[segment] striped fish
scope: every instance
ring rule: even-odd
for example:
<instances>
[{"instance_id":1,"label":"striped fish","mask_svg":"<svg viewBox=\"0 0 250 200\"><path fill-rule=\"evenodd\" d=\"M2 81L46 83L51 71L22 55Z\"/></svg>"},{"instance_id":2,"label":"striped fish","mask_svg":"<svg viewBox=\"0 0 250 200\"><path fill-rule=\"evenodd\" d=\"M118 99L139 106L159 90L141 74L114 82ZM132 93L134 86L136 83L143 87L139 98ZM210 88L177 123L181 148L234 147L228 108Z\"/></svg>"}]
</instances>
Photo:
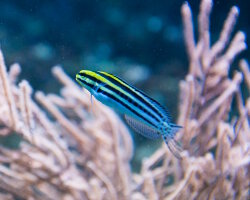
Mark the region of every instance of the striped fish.
<instances>
[{"instance_id":1,"label":"striped fish","mask_svg":"<svg viewBox=\"0 0 250 200\"><path fill-rule=\"evenodd\" d=\"M181 127L171 122L170 116L167 110L156 101L148 96L144 93L117 77L113 75L106 72L98 71L81 70L76 76L76 80L80 85L84 87L98 100L104 104L115 109L119 110L124 116L126 121L131 128L137 132L148 138L152 139L156 139L162 137L167 145L171 151L177 158L181 158L180 153L182 150L181 148L174 138L175 134Z\"/></svg>"}]
</instances>

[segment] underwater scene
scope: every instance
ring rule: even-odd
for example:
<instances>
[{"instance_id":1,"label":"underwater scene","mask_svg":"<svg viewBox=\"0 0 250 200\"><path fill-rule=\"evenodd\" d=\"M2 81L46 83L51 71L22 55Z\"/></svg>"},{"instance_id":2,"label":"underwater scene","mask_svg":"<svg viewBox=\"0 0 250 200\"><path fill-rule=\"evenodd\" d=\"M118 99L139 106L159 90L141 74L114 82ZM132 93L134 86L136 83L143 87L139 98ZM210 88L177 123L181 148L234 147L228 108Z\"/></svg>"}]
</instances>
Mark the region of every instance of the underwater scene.
<instances>
[{"instance_id":1,"label":"underwater scene","mask_svg":"<svg viewBox=\"0 0 250 200\"><path fill-rule=\"evenodd\" d=\"M250 35L250 3L246 0L173 0L169 1L157 0L91 0L56 0L52 1L22 0L0 0L0 200L167 200L250 200L250 53L248 48Z\"/></svg>"}]
</instances>

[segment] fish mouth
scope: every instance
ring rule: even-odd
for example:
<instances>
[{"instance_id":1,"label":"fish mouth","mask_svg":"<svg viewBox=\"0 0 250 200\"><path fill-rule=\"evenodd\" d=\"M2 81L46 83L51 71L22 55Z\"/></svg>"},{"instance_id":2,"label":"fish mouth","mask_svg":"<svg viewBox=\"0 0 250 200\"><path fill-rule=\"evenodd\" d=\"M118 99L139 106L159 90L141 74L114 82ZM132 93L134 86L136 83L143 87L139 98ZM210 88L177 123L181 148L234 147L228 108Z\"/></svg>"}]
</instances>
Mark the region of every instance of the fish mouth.
<instances>
[{"instance_id":1,"label":"fish mouth","mask_svg":"<svg viewBox=\"0 0 250 200\"><path fill-rule=\"evenodd\" d=\"M77 81L80 77L79 73L78 75L77 73L75 78Z\"/></svg>"},{"instance_id":2,"label":"fish mouth","mask_svg":"<svg viewBox=\"0 0 250 200\"><path fill-rule=\"evenodd\" d=\"M75 80L80 84L81 82L81 75L80 74L76 74Z\"/></svg>"}]
</instances>

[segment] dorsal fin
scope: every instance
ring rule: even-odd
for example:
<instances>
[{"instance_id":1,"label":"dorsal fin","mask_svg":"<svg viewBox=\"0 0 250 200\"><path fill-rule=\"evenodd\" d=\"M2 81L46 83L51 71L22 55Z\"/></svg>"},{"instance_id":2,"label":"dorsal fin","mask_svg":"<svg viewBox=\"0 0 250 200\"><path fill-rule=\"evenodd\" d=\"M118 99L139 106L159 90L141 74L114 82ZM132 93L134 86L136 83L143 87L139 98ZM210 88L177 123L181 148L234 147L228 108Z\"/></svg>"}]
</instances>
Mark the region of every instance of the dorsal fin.
<instances>
[{"instance_id":1,"label":"dorsal fin","mask_svg":"<svg viewBox=\"0 0 250 200\"><path fill-rule=\"evenodd\" d=\"M166 116L168 121L167 122L171 121L172 119L168 110L155 100L149 97L150 99L157 108L163 113L164 113L165 117Z\"/></svg>"},{"instance_id":2,"label":"dorsal fin","mask_svg":"<svg viewBox=\"0 0 250 200\"><path fill-rule=\"evenodd\" d=\"M144 97L150 101L154 107L158 109L165 117L166 115L166 118L164 119L166 122L170 122L172 119L168 110L164 107L158 102L145 94L143 92L139 91L140 92L144 95Z\"/></svg>"},{"instance_id":3,"label":"dorsal fin","mask_svg":"<svg viewBox=\"0 0 250 200\"><path fill-rule=\"evenodd\" d=\"M160 137L160 135L157 130L147 125L146 125L143 123L127 115L124 115L124 117L127 123L135 132L139 133L145 137L151 139L156 139Z\"/></svg>"}]
</instances>

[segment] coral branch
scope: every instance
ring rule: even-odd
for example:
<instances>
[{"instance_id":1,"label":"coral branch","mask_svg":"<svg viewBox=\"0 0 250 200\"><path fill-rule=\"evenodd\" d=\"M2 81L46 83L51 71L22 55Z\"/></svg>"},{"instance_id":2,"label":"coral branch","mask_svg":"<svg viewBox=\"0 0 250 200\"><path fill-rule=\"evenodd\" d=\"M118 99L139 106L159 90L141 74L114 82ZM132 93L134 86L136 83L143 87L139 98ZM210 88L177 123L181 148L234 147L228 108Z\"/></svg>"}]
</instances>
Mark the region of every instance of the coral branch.
<instances>
[{"instance_id":1,"label":"coral branch","mask_svg":"<svg viewBox=\"0 0 250 200\"><path fill-rule=\"evenodd\" d=\"M2 52L0 49L0 74L2 86L3 87L4 97L6 98L7 106L8 104L9 114L9 120L10 125L9 126L14 128L16 130L18 127L18 119L16 107L13 95L11 91L12 91L10 85L6 69Z\"/></svg>"}]
</instances>

